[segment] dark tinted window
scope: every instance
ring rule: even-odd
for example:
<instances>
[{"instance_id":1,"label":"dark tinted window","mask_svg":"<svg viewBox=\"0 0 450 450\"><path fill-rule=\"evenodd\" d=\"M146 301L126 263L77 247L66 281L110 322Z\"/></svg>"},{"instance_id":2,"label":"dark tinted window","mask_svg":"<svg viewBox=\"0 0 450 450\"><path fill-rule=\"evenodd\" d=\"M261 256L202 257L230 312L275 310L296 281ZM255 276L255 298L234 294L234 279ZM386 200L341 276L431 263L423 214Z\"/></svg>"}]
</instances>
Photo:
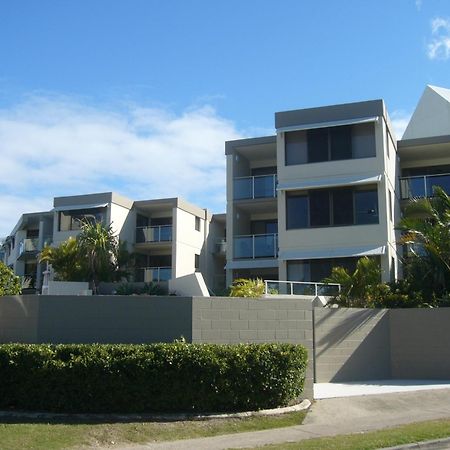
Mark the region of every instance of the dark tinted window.
<instances>
[{"instance_id":1,"label":"dark tinted window","mask_svg":"<svg viewBox=\"0 0 450 450\"><path fill-rule=\"evenodd\" d=\"M287 225L287 229L304 228L309 227L308 210L308 197L305 195L297 195L288 193L286 199Z\"/></svg>"},{"instance_id":2,"label":"dark tinted window","mask_svg":"<svg viewBox=\"0 0 450 450\"><path fill-rule=\"evenodd\" d=\"M346 189L341 189L332 191L333 199L333 225L350 225L354 223L353 202L353 189L350 188Z\"/></svg>"},{"instance_id":3,"label":"dark tinted window","mask_svg":"<svg viewBox=\"0 0 450 450\"><path fill-rule=\"evenodd\" d=\"M328 129L315 129L311 130L308 130L307 136L308 146L308 162L322 162L328 160Z\"/></svg>"},{"instance_id":4,"label":"dark tinted window","mask_svg":"<svg viewBox=\"0 0 450 450\"><path fill-rule=\"evenodd\" d=\"M342 126L340 127L334 127L330 129L330 159L333 160L352 159L352 132L351 126Z\"/></svg>"},{"instance_id":5,"label":"dark tinted window","mask_svg":"<svg viewBox=\"0 0 450 450\"><path fill-rule=\"evenodd\" d=\"M315 191L311 191L309 195L310 199L310 226L325 226L330 225L330 213L329 190L317 190Z\"/></svg>"},{"instance_id":6,"label":"dark tinted window","mask_svg":"<svg viewBox=\"0 0 450 450\"><path fill-rule=\"evenodd\" d=\"M378 213L378 199L376 190L372 190L368 191L355 191L355 220L356 224L373 224L379 222Z\"/></svg>"},{"instance_id":7,"label":"dark tinted window","mask_svg":"<svg viewBox=\"0 0 450 450\"><path fill-rule=\"evenodd\" d=\"M288 165L303 164L308 162L308 156L306 138L306 133L302 131L297 132L285 132L285 164Z\"/></svg>"}]
</instances>

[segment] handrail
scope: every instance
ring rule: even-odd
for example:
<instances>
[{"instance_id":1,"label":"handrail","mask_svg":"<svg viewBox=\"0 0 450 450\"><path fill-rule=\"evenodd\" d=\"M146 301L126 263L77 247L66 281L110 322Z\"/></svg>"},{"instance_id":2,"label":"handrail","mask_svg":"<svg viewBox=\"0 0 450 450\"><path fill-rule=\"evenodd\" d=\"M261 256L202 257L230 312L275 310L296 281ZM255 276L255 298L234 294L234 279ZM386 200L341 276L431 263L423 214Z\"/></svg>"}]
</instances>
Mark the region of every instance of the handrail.
<instances>
[{"instance_id":1,"label":"handrail","mask_svg":"<svg viewBox=\"0 0 450 450\"><path fill-rule=\"evenodd\" d=\"M234 186L233 188L234 192L232 197L236 200L246 199L265 198L271 198L277 196L276 186L277 180L277 174L267 174L265 175L255 175L240 177L234 177L234 181L244 180L248 180L252 185L248 187L252 189L251 190L248 195L239 195ZM272 179L272 186L268 189L270 189L269 195L258 195L257 189L255 189L255 179L261 179L263 178Z\"/></svg>"},{"instance_id":2,"label":"handrail","mask_svg":"<svg viewBox=\"0 0 450 450\"><path fill-rule=\"evenodd\" d=\"M415 176L399 177L400 186L401 194L401 199L407 199L413 197L428 197L432 195L432 186L428 185L429 181L433 181L434 178L448 178L450 185L450 173L443 173L441 174L421 175ZM412 186L408 185L415 182L420 182Z\"/></svg>"},{"instance_id":3,"label":"handrail","mask_svg":"<svg viewBox=\"0 0 450 450\"><path fill-rule=\"evenodd\" d=\"M290 291L285 295L312 295L316 296L320 295L321 288L330 287L336 287L339 294L341 290L341 285L337 283L306 282L294 281L267 280L264 280L265 286L265 295L279 295L279 290L270 287L269 284L276 285L285 284L290 288L285 291ZM294 286L296 285L305 286L305 287L309 286L314 287L313 291L309 294L295 294L294 291L295 291Z\"/></svg>"},{"instance_id":4,"label":"handrail","mask_svg":"<svg viewBox=\"0 0 450 450\"><path fill-rule=\"evenodd\" d=\"M250 253L250 249L252 254L248 254L241 256L235 256L240 252L234 251L235 254L234 259L253 259L261 257L271 257L276 258L278 253L278 233L269 233L267 234L239 235L234 237L233 244L235 246L238 239L245 239L251 241L251 250L249 247L247 253ZM256 242L259 238L271 238L269 249L270 249L270 254L258 254L258 252L262 248L257 246ZM273 252L271 249L273 245ZM264 250L267 246L263 247ZM267 251L264 253L268 253ZM233 248L236 249L236 247Z\"/></svg>"}]
</instances>

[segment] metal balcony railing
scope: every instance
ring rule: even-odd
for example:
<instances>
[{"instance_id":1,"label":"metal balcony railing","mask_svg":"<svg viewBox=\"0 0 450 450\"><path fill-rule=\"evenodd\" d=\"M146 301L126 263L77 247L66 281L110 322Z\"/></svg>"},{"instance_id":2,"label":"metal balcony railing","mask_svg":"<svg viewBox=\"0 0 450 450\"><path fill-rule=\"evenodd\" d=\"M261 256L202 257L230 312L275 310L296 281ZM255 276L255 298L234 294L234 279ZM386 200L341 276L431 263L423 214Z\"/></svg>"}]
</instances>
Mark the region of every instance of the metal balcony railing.
<instances>
[{"instance_id":1,"label":"metal balcony railing","mask_svg":"<svg viewBox=\"0 0 450 450\"><path fill-rule=\"evenodd\" d=\"M340 293L341 288L341 284L329 283L329 284L314 282L281 281L269 280L265 280L265 295L295 295L334 296Z\"/></svg>"},{"instance_id":2,"label":"metal balcony railing","mask_svg":"<svg viewBox=\"0 0 450 450\"><path fill-rule=\"evenodd\" d=\"M264 198L272 198L276 197L276 192L277 176L274 174L270 175L265 175L234 178L234 200Z\"/></svg>"},{"instance_id":3,"label":"metal balcony railing","mask_svg":"<svg viewBox=\"0 0 450 450\"><path fill-rule=\"evenodd\" d=\"M172 267L146 267L144 268L136 268L135 273L135 282L144 282L148 283L151 282L155 282L168 281L172 276Z\"/></svg>"},{"instance_id":4,"label":"metal balcony railing","mask_svg":"<svg viewBox=\"0 0 450 450\"><path fill-rule=\"evenodd\" d=\"M19 256L27 252L33 252L38 251L38 246L39 242L38 238L27 238L20 241L19 246Z\"/></svg>"},{"instance_id":5,"label":"metal balcony railing","mask_svg":"<svg viewBox=\"0 0 450 450\"><path fill-rule=\"evenodd\" d=\"M156 226L136 227L136 243L155 242L168 242L172 241L172 225L159 225L161 226Z\"/></svg>"},{"instance_id":6,"label":"metal balcony railing","mask_svg":"<svg viewBox=\"0 0 450 450\"><path fill-rule=\"evenodd\" d=\"M262 234L260 235L236 236L234 239L234 259L243 259L268 258L276 258L278 254L278 234Z\"/></svg>"},{"instance_id":7,"label":"metal balcony railing","mask_svg":"<svg viewBox=\"0 0 450 450\"><path fill-rule=\"evenodd\" d=\"M450 193L450 174L437 174L435 175L405 177L401 177L400 181L401 199L408 199L416 197L429 197L433 195L433 186L439 186L443 188L445 192Z\"/></svg>"}]
</instances>

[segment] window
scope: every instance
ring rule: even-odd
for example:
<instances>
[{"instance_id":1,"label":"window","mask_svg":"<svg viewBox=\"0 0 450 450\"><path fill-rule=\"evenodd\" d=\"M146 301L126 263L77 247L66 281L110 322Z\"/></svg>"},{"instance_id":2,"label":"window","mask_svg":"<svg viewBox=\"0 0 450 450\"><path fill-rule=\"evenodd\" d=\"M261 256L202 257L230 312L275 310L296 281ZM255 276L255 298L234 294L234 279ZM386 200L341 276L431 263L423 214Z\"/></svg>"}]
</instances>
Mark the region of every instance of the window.
<instances>
[{"instance_id":1,"label":"window","mask_svg":"<svg viewBox=\"0 0 450 450\"><path fill-rule=\"evenodd\" d=\"M285 132L285 165L291 165L304 164L308 162L308 160L306 132L302 131L296 132Z\"/></svg>"},{"instance_id":2,"label":"window","mask_svg":"<svg viewBox=\"0 0 450 450\"><path fill-rule=\"evenodd\" d=\"M196 231L200 231L200 218L196 216L195 219L195 229Z\"/></svg>"},{"instance_id":3,"label":"window","mask_svg":"<svg viewBox=\"0 0 450 450\"><path fill-rule=\"evenodd\" d=\"M376 185L363 188L350 188L320 189L298 192L288 192L286 198L286 225L287 229L295 229L313 227L342 226L350 225L371 224L379 223L378 212L378 199Z\"/></svg>"},{"instance_id":4,"label":"window","mask_svg":"<svg viewBox=\"0 0 450 450\"><path fill-rule=\"evenodd\" d=\"M287 276L289 281L319 282L331 275L332 267L343 267L350 273L354 272L357 262L359 258L355 257L345 257L343 258L308 259L306 260L295 260L287 261Z\"/></svg>"},{"instance_id":5,"label":"window","mask_svg":"<svg viewBox=\"0 0 450 450\"><path fill-rule=\"evenodd\" d=\"M309 226L308 200L308 196L305 194L299 194L288 192L286 196L286 213L287 215L286 219L287 229L305 228Z\"/></svg>"},{"instance_id":6,"label":"window","mask_svg":"<svg viewBox=\"0 0 450 450\"><path fill-rule=\"evenodd\" d=\"M305 131L285 132L285 165L292 165L330 161L374 157L376 153L375 148L375 129L373 123L363 123L365 124L350 125L313 129Z\"/></svg>"},{"instance_id":7,"label":"window","mask_svg":"<svg viewBox=\"0 0 450 450\"><path fill-rule=\"evenodd\" d=\"M196 254L195 255L195 259L194 263L195 267L195 271L199 271L200 261L200 255Z\"/></svg>"},{"instance_id":8,"label":"window","mask_svg":"<svg viewBox=\"0 0 450 450\"><path fill-rule=\"evenodd\" d=\"M59 231L69 231L80 230L83 221L87 221L93 223L100 222L105 224L106 218L106 208L104 207L102 208L96 208L73 210L61 211L59 214Z\"/></svg>"},{"instance_id":9,"label":"window","mask_svg":"<svg viewBox=\"0 0 450 450\"><path fill-rule=\"evenodd\" d=\"M393 211L392 194L390 190L388 191L389 197L389 213L390 221L393 222Z\"/></svg>"},{"instance_id":10,"label":"window","mask_svg":"<svg viewBox=\"0 0 450 450\"><path fill-rule=\"evenodd\" d=\"M379 222L378 211L378 198L376 190L368 190L364 191L355 191L355 216L356 224L375 224Z\"/></svg>"}]
</instances>

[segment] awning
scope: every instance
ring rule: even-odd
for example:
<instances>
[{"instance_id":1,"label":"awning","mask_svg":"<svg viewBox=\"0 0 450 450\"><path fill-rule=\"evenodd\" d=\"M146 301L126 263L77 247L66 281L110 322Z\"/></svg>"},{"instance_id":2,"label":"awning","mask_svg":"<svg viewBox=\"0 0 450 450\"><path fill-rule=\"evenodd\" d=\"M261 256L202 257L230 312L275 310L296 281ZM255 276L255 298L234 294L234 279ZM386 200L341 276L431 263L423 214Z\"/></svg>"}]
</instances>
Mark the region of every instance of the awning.
<instances>
[{"instance_id":1,"label":"awning","mask_svg":"<svg viewBox=\"0 0 450 450\"><path fill-rule=\"evenodd\" d=\"M279 255L279 259L284 260L322 259L329 258L352 257L372 256L385 254L386 250L386 246L360 246L356 247L330 248L325 249L303 250L292 250L280 251Z\"/></svg>"},{"instance_id":2,"label":"awning","mask_svg":"<svg viewBox=\"0 0 450 450\"><path fill-rule=\"evenodd\" d=\"M243 260L231 261L226 264L225 269L254 269L267 268L278 267L278 259L252 259L250 260Z\"/></svg>"},{"instance_id":3,"label":"awning","mask_svg":"<svg viewBox=\"0 0 450 450\"><path fill-rule=\"evenodd\" d=\"M305 180L305 179L289 182L279 183L277 187L277 191L304 190L304 189L343 186L361 185L379 183L382 178L382 174L376 175L357 175L341 177L337 177L322 179L315 179Z\"/></svg>"},{"instance_id":4,"label":"awning","mask_svg":"<svg viewBox=\"0 0 450 450\"><path fill-rule=\"evenodd\" d=\"M70 205L54 207L54 211L67 211L74 210L89 209L100 208L108 206L108 203L103 203L99 204L94 204L74 205Z\"/></svg>"},{"instance_id":5,"label":"awning","mask_svg":"<svg viewBox=\"0 0 450 450\"><path fill-rule=\"evenodd\" d=\"M313 129L324 128L338 126L357 124L376 122L380 119L377 115L372 117L370 117L355 119L351 119L335 121L324 122L305 124L283 127L277 129L277 132L282 132L299 131Z\"/></svg>"}]
</instances>

